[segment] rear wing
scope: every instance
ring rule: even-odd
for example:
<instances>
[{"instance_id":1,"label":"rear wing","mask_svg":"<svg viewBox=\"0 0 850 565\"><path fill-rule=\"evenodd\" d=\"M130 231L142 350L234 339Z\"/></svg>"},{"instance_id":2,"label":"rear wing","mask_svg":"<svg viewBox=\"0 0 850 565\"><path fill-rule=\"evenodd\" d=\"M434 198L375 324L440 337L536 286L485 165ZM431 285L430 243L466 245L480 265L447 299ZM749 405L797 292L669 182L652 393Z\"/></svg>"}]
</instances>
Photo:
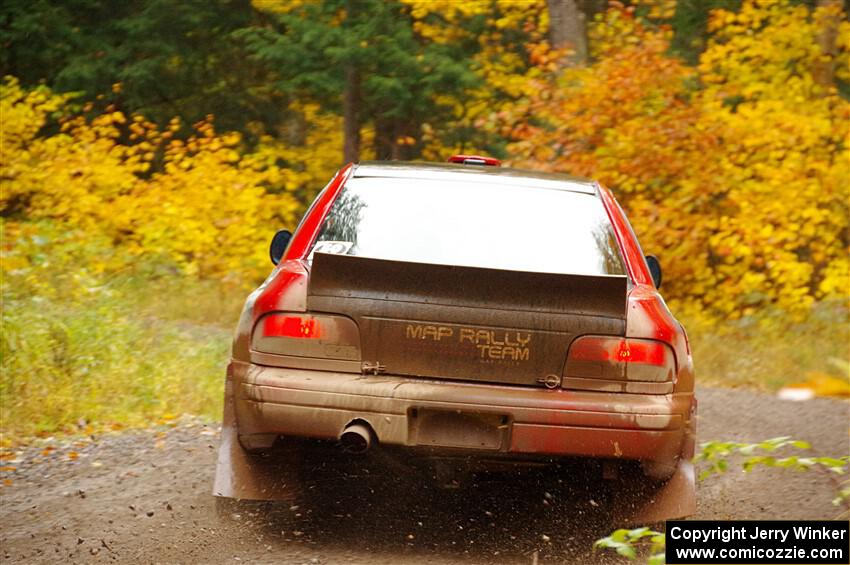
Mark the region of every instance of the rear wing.
<instances>
[{"instance_id":1,"label":"rear wing","mask_svg":"<svg viewBox=\"0 0 850 565\"><path fill-rule=\"evenodd\" d=\"M316 252L313 257L308 293L308 304L311 309L334 311L332 305L340 300L355 299L438 306L448 306L542 313L585 315L625 320L628 280L625 275L584 275L526 272L473 267L416 263Z\"/></svg>"}]
</instances>

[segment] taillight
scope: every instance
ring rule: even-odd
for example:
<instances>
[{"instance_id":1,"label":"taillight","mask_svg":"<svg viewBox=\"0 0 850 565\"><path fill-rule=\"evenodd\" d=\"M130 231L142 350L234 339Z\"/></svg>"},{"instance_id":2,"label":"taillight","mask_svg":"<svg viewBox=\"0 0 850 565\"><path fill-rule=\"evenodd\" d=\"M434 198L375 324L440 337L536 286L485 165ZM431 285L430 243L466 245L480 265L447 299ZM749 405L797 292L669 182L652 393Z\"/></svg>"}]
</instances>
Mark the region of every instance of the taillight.
<instances>
[{"instance_id":1,"label":"taillight","mask_svg":"<svg viewBox=\"0 0 850 565\"><path fill-rule=\"evenodd\" d=\"M262 331L263 337L285 337L296 338L319 339L321 336L321 324L317 319L311 316L302 316L278 314L273 314L263 318Z\"/></svg>"},{"instance_id":2,"label":"taillight","mask_svg":"<svg viewBox=\"0 0 850 565\"><path fill-rule=\"evenodd\" d=\"M346 360L360 360L360 340L358 327L352 319L343 316L303 313L273 312L262 317L255 327L251 342L251 349L256 352L283 356Z\"/></svg>"},{"instance_id":3,"label":"taillight","mask_svg":"<svg viewBox=\"0 0 850 565\"><path fill-rule=\"evenodd\" d=\"M575 340L570 347L564 377L653 382L661 382L672 381L675 373L675 359L673 351L667 344L658 341L629 338L598 336L584 336Z\"/></svg>"}]
</instances>

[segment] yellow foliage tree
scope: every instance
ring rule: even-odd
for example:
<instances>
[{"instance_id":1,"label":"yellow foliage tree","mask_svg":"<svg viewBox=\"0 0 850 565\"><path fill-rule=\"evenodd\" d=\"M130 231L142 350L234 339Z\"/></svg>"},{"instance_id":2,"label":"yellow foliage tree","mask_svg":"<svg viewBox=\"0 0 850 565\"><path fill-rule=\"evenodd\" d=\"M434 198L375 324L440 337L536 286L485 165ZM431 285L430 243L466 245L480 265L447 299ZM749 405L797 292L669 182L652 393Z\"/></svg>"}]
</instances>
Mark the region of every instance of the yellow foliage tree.
<instances>
[{"instance_id":1,"label":"yellow foliage tree","mask_svg":"<svg viewBox=\"0 0 850 565\"><path fill-rule=\"evenodd\" d=\"M90 120L70 114L67 97L55 95L44 89L26 93L13 79L7 79L2 92L3 133L2 169L3 185L0 207L13 222L49 220L73 230L105 236L132 257L165 259L177 265L183 272L242 282L258 281L268 272L267 241L275 229L285 226L294 227L301 204L288 193L275 164L251 154L242 155L239 134L216 134L211 119L195 125L195 133L185 141L172 137L181 125L175 120L163 131L140 116L126 116L118 111L109 111ZM43 135L39 134L59 112L71 115L60 118L60 133Z\"/></svg>"},{"instance_id":2,"label":"yellow foliage tree","mask_svg":"<svg viewBox=\"0 0 850 565\"><path fill-rule=\"evenodd\" d=\"M850 285L848 254L850 215L850 153L846 150L850 125L850 103L812 79L812 72L822 55L817 46L818 22L823 20L821 12L783 0L748 0L739 12L717 11L711 17L712 37L695 70L668 55L669 32L643 24L629 8L612 8L590 28L597 62L585 69L568 69L555 81L536 81L533 95L515 107L502 125L514 142L508 147L518 165L594 176L617 191L647 249L660 254L666 266L665 286L680 308L706 311L720 316L736 318L772 304L792 312L804 312L816 299L846 295ZM848 66L847 43L839 45L838 69ZM840 35L850 34L845 20Z\"/></svg>"},{"instance_id":3,"label":"yellow foliage tree","mask_svg":"<svg viewBox=\"0 0 850 565\"><path fill-rule=\"evenodd\" d=\"M258 146L254 152L246 156L247 161L265 170L270 175L274 175L268 181L278 189L296 196L305 208L309 204L318 192L332 177L337 167L337 160L339 149L343 144L343 120L341 116L323 111L318 104L297 102L290 105L290 110L301 118L296 121L304 131L299 133L301 143L289 143L267 135L262 137ZM374 158L374 152L369 149L374 135L373 130L367 128L360 134L365 149L361 149L361 160Z\"/></svg>"}]
</instances>

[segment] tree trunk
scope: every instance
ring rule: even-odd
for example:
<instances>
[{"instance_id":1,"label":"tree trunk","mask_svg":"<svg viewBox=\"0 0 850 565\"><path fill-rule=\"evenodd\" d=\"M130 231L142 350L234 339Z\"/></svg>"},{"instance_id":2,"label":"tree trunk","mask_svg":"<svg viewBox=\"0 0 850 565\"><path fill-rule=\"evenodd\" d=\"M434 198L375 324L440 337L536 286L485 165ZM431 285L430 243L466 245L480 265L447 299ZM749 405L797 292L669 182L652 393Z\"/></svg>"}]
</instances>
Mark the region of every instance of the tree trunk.
<instances>
[{"instance_id":1,"label":"tree trunk","mask_svg":"<svg viewBox=\"0 0 850 565\"><path fill-rule=\"evenodd\" d=\"M587 63L588 55L586 27L586 18L584 13L580 10L576 0L547 0L547 4L549 16L549 36L551 45L556 48L562 48L566 47L572 50L571 54L567 56L565 62L571 65L582 65Z\"/></svg>"},{"instance_id":2,"label":"tree trunk","mask_svg":"<svg viewBox=\"0 0 850 565\"><path fill-rule=\"evenodd\" d=\"M391 158L393 150L394 139L393 134L393 120L382 116L375 117L374 147L375 157L378 160L386 160Z\"/></svg>"},{"instance_id":3,"label":"tree trunk","mask_svg":"<svg viewBox=\"0 0 850 565\"><path fill-rule=\"evenodd\" d=\"M345 70L345 84L343 96L344 140L343 154L344 162L347 163L359 161L361 140L360 135L360 77L357 69L350 65Z\"/></svg>"},{"instance_id":4,"label":"tree trunk","mask_svg":"<svg viewBox=\"0 0 850 565\"><path fill-rule=\"evenodd\" d=\"M813 78L815 82L826 90L835 86L835 62L838 52L837 47L838 31L842 14L842 0L817 0L818 9L828 8L818 22L820 28L818 32L817 41L822 58L815 64L813 71Z\"/></svg>"},{"instance_id":5,"label":"tree trunk","mask_svg":"<svg viewBox=\"0 0 850 565\"><path fill-rule=\"evenodd\" d=\"M393 120L393 132L391 156L392 160L401 160L404 158L402 152L403 147L398 143L402 137L402 131L400 123L397 118Z\"/></svg>"}]
</instances>

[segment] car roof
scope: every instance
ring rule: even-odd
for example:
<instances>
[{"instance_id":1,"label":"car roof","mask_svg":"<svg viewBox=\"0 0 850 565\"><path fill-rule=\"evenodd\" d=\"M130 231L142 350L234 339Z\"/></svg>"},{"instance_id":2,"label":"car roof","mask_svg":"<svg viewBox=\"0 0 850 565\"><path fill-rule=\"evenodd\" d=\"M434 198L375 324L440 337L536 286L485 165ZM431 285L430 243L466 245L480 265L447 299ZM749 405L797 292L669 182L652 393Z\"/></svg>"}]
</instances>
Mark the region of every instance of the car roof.
<instances>
[{"instance_id":1,"label":"car roof","mask_svg":"<svg viewBox=\"0 0 850 565\"><path fill-rule=\"evenodd\" d=\"M353 178L389 178L483 183L496 184L521 188L543 188L590 194L597 194L596 182L590 179L555 173L489 166L466 165L446 163L410 162L398 161L369 161L358 164L353 173Z\"/></svg>"}]
</instances>

